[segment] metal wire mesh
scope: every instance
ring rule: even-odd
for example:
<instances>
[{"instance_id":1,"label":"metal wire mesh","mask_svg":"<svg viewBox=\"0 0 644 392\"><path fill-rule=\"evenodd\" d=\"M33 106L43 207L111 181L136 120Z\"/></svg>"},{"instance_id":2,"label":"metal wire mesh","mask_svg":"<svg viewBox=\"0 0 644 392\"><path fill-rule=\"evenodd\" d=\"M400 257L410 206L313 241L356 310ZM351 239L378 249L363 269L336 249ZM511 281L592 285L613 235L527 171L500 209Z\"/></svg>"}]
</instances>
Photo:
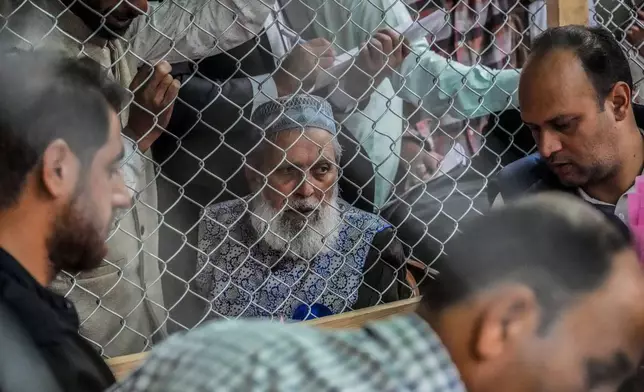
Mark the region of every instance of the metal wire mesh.
<instances>
[{"instance_id":1,"label":"metal wire mesh","mask_svg":"<svg viewBox=\"0 0 644 392\"><path fill-rule=\"evenodd\" d=\"M642 32L644 17L644 3L639 0L622 0L618 1L608 1L600 2L596 5L597 13L596 18L597 22L613 32L622 45L629 59L630 63L634 86L634 101L637 103L642 103L644 97L641 84L644 77L644 61L642 55L644 52L644 36Z\"/></svg>"},{"instance_id":2,"label":"metal wire mesh","mask_svg":"<svg viewBox=\"0 0 644 392\"><path fill-rule=\"evenodd\" d=\"M167 0L148 3L144 0L64 1L54 0L2 0L0 42L3 49L60 48L74 56L91 56L133 93L129 107L121 113L126 151L123 172L135 204L119 214L108 242L109 254L100 268L73 276L63 272L51 286L74 301L81 319L81 333L108 357L143 351L175 331L190 329L209 319L254 316L283 320L335 313L417 295L419 286L431 279L431 266L466 215L479 213L486 207L485 188L490 175L504 165L532 151L534 144L515 114L518 73L534 35L545 26L544 1L488 0L419 1L379 0ZM319 132L304 123L301 129L264 136L267 127L254 124L251 117L261 105L290 94L323 96L331 105L337 133ZM366 44L384 28L412 34L414 23L442 10L442 25L405 43L407 57L393 68ZM156 79L149 67L160 67L163 60L172 64L171 79L181 83L177 99L157 99L154 107L144 104L147 86ZM335 51L335 63L327 68L319 47L328 42ZM144 113L153 117L145 129L132 125Z\"/></svg>"}]
</instances>

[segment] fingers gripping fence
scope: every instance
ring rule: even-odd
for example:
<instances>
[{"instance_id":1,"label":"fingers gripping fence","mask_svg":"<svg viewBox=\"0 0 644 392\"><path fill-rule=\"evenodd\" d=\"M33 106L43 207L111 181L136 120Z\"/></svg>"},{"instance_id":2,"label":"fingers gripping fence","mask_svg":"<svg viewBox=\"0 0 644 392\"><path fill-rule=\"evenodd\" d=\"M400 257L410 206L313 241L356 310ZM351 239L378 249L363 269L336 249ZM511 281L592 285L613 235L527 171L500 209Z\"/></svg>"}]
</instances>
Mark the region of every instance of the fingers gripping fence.
<instances>
[{"instance_id":1,"label":"fingers gripping fence","mask_svg":"<svg viewBox=\"0 0 644 392\"><path fill-rule=\"evenodd\" d=\"M485 210L487 178L500 167L534 150L534 143L518 119L516 93L519 73L535 31L546 26L543 1L479 0L412 1L390 0L211 0L117 1L3 0L0 39L2 49L56 48L75 56L90 56L133 94L121 117L126 155L121 168L134 205L118 214L108 241L109 253L100 268L75 275L62 273L51 286L75 302L81 321L81 333L108 357L144 351L174 331L190 329L212 318L265 317L286 322L342 312L418 295L418 287L431 281L431 266L464 217Z\"/></svg>"}]
</instances>

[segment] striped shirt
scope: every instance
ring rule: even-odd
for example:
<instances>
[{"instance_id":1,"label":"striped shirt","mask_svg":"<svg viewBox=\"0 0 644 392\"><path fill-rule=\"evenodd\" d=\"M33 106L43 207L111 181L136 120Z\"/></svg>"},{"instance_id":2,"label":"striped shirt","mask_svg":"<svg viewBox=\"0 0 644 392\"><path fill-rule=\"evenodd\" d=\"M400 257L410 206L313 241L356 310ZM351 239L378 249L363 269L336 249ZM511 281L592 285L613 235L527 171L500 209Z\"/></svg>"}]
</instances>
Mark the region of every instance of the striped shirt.
<instances>
[{"instance_id":1,"label":"striped shirt","mask_svg":"<svg viewBox=\"0 0 644 392\"><path fill-rule=\"evenodd\" d=\"M231 321L211 323L187 333L173 336L152 351L148 361L130 377L114 387L110 391L175 391L179 392L208 391L404 391L466 392L457 370L444 346L426 322L416 315L404 315L371 324L356 330L322 330L300 325L286 325L257 321Z\"/></svg>"}]
</instances>

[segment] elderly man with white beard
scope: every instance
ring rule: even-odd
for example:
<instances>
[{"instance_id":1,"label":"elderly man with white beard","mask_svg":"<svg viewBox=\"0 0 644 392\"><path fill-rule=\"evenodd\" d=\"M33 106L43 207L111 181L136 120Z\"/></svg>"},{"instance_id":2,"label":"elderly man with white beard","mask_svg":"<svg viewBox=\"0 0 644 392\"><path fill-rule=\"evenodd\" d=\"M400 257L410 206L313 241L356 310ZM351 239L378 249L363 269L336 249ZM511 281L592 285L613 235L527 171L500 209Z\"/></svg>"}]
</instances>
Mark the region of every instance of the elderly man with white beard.
<instances>
[{"instance_id":1,"label":"elderly man with white beard","mask_svg":"<svg viewBox=\"0 0 644 392\"><path fill-rule=\"evenodd\" d=\"M252 131L257 135L264 134L248 158L246 174L252 194L244 198L212 205L206 208L199 229L199 244L200 252L196 282L198 292L212 302L213 317L263 317L290 320L302 320L334 314L410 297L412 291L406 282L405 253L390 224L377 216L352 207L338 197L339 162L341 149L336 137L337 130L330 105L324 99L310 95L294 95L264 104L253 113L252 121L259 128Z\"/></svg>"}]
</instances>

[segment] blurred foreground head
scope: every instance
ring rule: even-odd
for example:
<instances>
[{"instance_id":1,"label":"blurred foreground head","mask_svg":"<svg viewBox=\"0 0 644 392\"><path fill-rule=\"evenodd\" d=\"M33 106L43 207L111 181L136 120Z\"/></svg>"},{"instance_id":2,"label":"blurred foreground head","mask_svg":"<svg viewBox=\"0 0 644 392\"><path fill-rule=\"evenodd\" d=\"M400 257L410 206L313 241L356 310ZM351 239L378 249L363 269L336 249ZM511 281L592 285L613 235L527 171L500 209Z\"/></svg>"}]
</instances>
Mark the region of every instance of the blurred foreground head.
<instances>
[{"instance_id":1,"label":"blurred foreground head","mask_svg":"<svg viewBox=\"0 0 644 392\"><path fill-rule=\"evenodd\" d=\"M440 336L456 364L469 392L532 392L615 391L622 381L634 372L644 348L644 274L627 239L597 210L572 196L545 193L493 211L462 226L462 234L447 244L445 257L436 268L440 271L435 281L428 284L421 312Z\"/></svg>"},{"instance_id":2,"label":"blurred foreground head","mask_svg":"<svg viewBox=\"0 0 644 392\"><path fill-rule=\"evenodd\" d=\"M0 155L4 159L0 169L0 245L23 264L44 264L45 268L24 266L41 284L61 269L73 272L97 267L106 253L104 242L109 231L114 209L128 207L129 196L120 171L120 162L123 152L118 115L123 97L121 88L105 78L99 66L90 60L69 59L53 53L39 52L0 55Z\"/></svg>"}]
</instances>

